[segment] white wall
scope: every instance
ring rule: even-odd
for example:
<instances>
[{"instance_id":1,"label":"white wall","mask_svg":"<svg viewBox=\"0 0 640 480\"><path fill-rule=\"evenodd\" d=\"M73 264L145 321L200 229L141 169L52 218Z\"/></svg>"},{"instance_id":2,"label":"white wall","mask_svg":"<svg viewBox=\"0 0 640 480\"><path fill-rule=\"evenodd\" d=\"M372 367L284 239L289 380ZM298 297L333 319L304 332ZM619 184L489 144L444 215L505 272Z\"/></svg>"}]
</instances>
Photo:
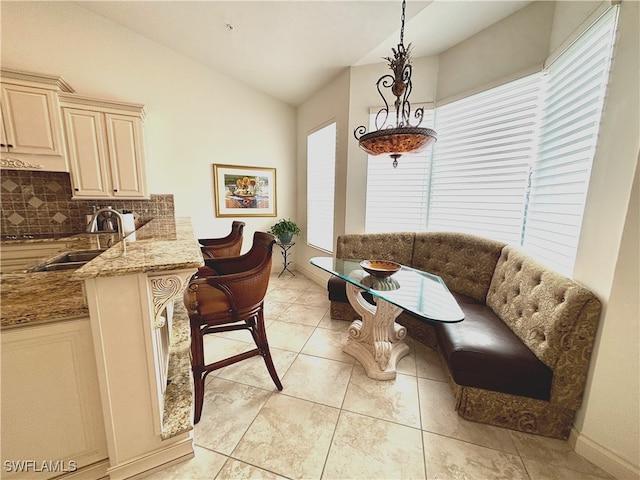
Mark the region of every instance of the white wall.
<instances>
[{"instance_id":1,"label":"white wall","mask_svg":"<svg viewBox=\"0 0 640 480\"><path fill-rule=\"evenodd\" d=\"M312 203L313 199L307 199L307 173L306 159L307 136L319 128L335 120L337 129L336 154L335 212L334 231L334 236L342 232L340 224L344 222L346 182L347 150L350 141L347 127L348 123L350 71L346 70L298 108L297 152L298 180L298 192L304 192L298 195L298 217L303 234L297 239L294 253L296 260L296 268L321 283L325 280L326 276L320 274L319 269L312 267L308 264L308 259L314 256L324 255L328 253L307 245L306 231L307 219L307 201Z\"/></svg>"},{"instance_id":2,"label":"white wall","mask_svg":"<svg viewBox=\"0 0 640 480\"><path fill-rule=\"evenodd\" d=\"M215 218L212 163L273 167L277 168L278 198L278 217L296 217L295 109L288 105L132 32L71 2L2 2L1 19L2 67L62 76L80 94L144 104L147 109L145 128L149 189L151 193L174 194L176 216L191 217L197 237L217 237L228 234L232 218ZM277 220L273 217L242 218L247 224L246 235L249 239L255 230L266 230ZM244 251L251 245L245 240Z\"/></svg>"},{"instance_id":3,"label":"white wall","mask_svg":"<svg viewBox=\"0 0 640 480\"><path fill-rule=\"evenodd\" d=\"M553 22L554 2L534 2L448 50L439 56L440 63L437 84L437 103L442 104L487 88L531 72L539 70L548 53L550 32Z\"/></svg>"}]
</instances>

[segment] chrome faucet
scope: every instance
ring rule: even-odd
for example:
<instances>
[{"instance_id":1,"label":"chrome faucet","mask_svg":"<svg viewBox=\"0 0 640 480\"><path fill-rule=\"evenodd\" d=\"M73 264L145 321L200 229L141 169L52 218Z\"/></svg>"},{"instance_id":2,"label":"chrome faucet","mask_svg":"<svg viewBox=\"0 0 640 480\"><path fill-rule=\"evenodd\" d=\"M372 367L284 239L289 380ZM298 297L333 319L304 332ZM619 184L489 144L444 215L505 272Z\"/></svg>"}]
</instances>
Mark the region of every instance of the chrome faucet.
<instances>
[{"instance_id":1,"label":"chrome faucet","mask_svg":"<svg viewBox=\"0 0 640 480\"><path fill-rule=\"evenodd\" d=\"M125 253L126 249L126 243L124 233L124 224L122 214L116 210L109 206L109 207L102 208L95 211L92 215L92 217L89 221L86 228L86 233L107 233L99 231L98 224L97 220L101 213L107 213L111 214L110 217L115 215L116 221L117 234L122 243L123 253Z\"/></svg>"}]
</instances>

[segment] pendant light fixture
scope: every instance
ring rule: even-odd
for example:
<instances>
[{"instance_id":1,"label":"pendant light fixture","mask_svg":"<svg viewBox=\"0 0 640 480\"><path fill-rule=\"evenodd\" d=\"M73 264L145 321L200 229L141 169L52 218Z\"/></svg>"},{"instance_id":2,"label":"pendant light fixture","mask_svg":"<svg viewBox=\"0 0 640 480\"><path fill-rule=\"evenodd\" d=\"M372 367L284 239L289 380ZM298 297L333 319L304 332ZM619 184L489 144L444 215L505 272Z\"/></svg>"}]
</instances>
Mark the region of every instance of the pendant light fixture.
<instances>
[{"instance_id":1,"label":"pendant light fixture","mask_svg":"<svg viewBox=\"0 0 640 480\"><path fill-rule=\"evenodd\" d=\"M367 128L363 126L357 127L354 131L354 136L359 142L359 146L369 154L374 156L388 154L393 160L394 169L398 164L398 159L402 154L419 152L437 140L436 131L420 126L424 116L424 108L417 108L413 115L415 123L411 123L411 107L408 99L412 89L411 75L412 71L410 57L411 43L406 49L403 43L404 32L406 0L402 0L402 8L400 42L396 49L392 49L393 57L385 57L393 74L386 74L379 78L376 85L379 94L383 100L385 106L379 110L375 118L376 131L366 133ZM394 103L395 111L395 125L384 127L392 114L389 109L389 105L381 89L388 87L396 98Z\"/></svg>"}]
</instances>

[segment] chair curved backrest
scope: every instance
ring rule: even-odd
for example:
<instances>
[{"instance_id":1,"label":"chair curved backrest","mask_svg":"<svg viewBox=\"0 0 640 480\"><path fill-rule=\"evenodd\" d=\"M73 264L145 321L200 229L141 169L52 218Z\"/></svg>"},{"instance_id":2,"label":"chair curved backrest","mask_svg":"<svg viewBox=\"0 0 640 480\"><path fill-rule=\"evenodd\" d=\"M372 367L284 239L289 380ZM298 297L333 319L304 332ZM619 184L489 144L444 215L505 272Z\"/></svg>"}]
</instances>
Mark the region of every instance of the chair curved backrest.
<instances>
[{"instance_id":1,"label":"chair curved backrest","mask_svg":"<svg viewBox=\"0 0 640 480\"><path fill-rule=\"evenodd\" d=\"M267 257L271 258L274 244L276 243L275 237L271 234L264 232L255 232L253 236L253 241L251 249L245 254L232 257L217 258L209 259L205 258L205 266L217 275L226 275L255 269L263 263Z\"/></svg>"},{"instance_id":2,"label":"chair curved backrest","mask_svg":"<svg viewBox=\"0 0 640 480\"><path fill-rule=\"evenodd\" d=\"M193 317L206 317L208 322L215 319L216 324L224 319L241 319L256 313L260 309L267 291L271 270L273 246L276 241L273 235L263 232L255 232L252 248L242 256L211 259L205 259L206 267L200 270L210 272L205 276L201 275L190 282L189 286L185 291L185 305ZM224 304L219 302L211 303L203 292L198 293L199 289L205 289L212 287L222 292L226 298Z\"/></svg>"},{"instance_id":3,"label":"chair curved backrest","mask_svg":"<svg viewBox=\"0 0 640 480\"><path fill-rule=\"evenodd\" d=\"M252 315L262 308L262 303L267 291L271 271L273 246L276 240L272 235L262 232L255 232L254 237L254 242L250 251L242 256L218 260L225 261L225 273L221 275L205 277L206 281L209 286L223 290L231 306L231 311L224 314L230 314L233 320L240 320Z\"/></svg>"},{"instance_id":4,"label":"chair curved backrest","mask_svg":"<svg viewBox=\"0 0 640 480\"><path fill-rule=\"evenodd\" d=\"M206 266L201 268L198 275L193 277L184 293L184 301L190 320L191 342L191 361L194 380L194 424L200 420L204 398L205 378L210 372L258 355L263 357L268 371L278 390L283 388L274 366L269 349L264 322L264 301L271 273L273 246L276 242L274 235L263 232L255 232L251 249L244 255L224 258L206 259ZM207 364L205 362L203 337L208 334L237 330L249 330L256 345L255 349L239 353L230 357Z\"/></svg>"},{"instance_id":5,"label":"chair curved backrest","mask_svg":"<svg viewBox=\"0 0 640 480\"><path fill-rule=\"evenodd\" d=\"M214 258L234 256L239 256L242 246L243 232L246 223L239 221L233 221L232 224L231 231L226 237L216 238L198 239L201 246L201 250L204 258Z\"/></svg>"}]
</instances>

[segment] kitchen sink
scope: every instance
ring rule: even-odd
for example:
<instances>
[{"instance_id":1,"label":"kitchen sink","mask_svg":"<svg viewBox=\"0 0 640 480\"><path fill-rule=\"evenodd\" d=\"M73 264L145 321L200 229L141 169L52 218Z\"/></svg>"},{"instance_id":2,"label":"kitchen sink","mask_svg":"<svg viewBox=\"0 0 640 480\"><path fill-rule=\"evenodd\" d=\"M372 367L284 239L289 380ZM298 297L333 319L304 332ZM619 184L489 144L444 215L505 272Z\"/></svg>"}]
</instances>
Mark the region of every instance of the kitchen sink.
<instances>
[{"instance_id":1,"label":"kitchen sink","mask_svg":"<svg viewBox=\"0 0 640 480\"><path fill-rule=\"evenodd\" d=\"M50 271L74 269L78 269L105 251L103 248L99 250L87 250L67 252L52 258L43 263L38 265L30 270L31 272Z\"/></svg>"},{"instance_id":2,"label":"kitchen sink","mask_svg":"<svg viewBox=\"0 0 640 480\"><path fill-rule=\"evenodd\" d=\"M93 259L106 250L84 250L80 251L72 251L48 261L52 264L62 263L79 262L87 262Z\"/></svg>"}]
</instances>

